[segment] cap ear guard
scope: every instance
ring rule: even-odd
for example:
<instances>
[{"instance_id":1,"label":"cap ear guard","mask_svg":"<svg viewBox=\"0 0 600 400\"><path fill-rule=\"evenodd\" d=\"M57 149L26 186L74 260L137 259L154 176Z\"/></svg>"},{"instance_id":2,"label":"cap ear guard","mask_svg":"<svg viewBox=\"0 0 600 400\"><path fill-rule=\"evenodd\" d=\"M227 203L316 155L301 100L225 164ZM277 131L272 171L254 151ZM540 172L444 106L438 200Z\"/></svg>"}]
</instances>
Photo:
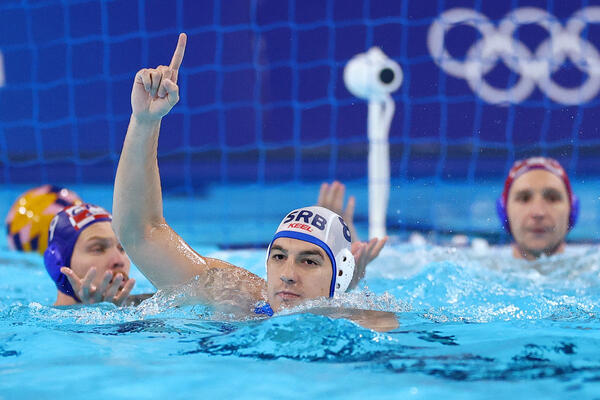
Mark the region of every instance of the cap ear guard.
<instances>
[{"instance_id":1,"label":"cap ear guard","mask_svg":"<svg viewBox=\"0 0 600 400\"><path fill-rule=\"evenodd\" d=\"M60 269L63 265L63 257L60 251L60 247L53 243L51 243L44 252L44 263L48 273L51 277L59 291L67 295L72 297L80 303L80 300L74 291L66 275L61 272Z\"/></svg>"},{"instance_id":2,"label":"cap ear guard","mask_svg":"<svg viewBox=\"0 0 600 400\"><path fill-rule=\"evenodd\" d=\"M337 293L341 293L345 292L348 288L352 280L354 274L355 266L355 260L353 255L349 249L343 248L336 256L337 274L332 278L334 286L334 291L330 294L330 298Z\"/></svg>"},{"instance_id":3,"label":"cap ear guard","mask_svg":"<svg viewBox=\"0 0 600 400\"><path fill-rule=\"evenodd\" d=\"M569 230L573 229L573 228L577 222L579 215L580 205L579 198L575 195L573 193L572 197L571 202L572 200L571 207L569 217Z\"/></svg>"},{"instance_id":4,"label":"cap ear guard","mask_svg":"<svg viewBox=\"0 0 600 400\"><path fill-rule=\"evenodd\" d=\"M506 206L502 197L502 196L497 199L496 204L496 208L497 214L504 229L509 235L512 235L510 228L510 227L506 210Z\"/></svg>"}]
</instances>

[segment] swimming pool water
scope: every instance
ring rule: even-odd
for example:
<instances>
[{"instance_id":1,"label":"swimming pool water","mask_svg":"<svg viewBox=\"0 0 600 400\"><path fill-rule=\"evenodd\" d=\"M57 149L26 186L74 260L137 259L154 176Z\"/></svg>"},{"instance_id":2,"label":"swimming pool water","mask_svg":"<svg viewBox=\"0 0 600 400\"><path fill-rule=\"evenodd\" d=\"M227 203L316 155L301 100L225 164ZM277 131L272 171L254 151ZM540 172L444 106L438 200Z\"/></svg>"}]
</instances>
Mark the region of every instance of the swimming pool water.
<instances>
[{"instance_id":1,"label":"swimming pool water","mask_svg":"<svg viewBox=\"0 0 600 400\"><path fill-rule=\"evenodd\" d=\"M343 306L395 311L401 327L389 333L376 333L345 320L335 320L299 311L260 321L234 321L212 313L202 305L183 305L186 289L160 293L136 308L117 308L107 303L89 307L53 308L55 291L38 255L8 252L5 244L0 245L0 398L55 398L59 396L95 398L299 398L480 399L567 399L600 399L600 320L598 310L600 298L600 254L594 245L571 246L567 253L534 263L513 261L507 248L460 248L392 242L369 268L363 288L334 301ZM226 250L198 243L194 246L203 254L224 259L264 276L264 249ZM152 285L135 269L131 275L138 280L134 293L152 292ZM193 237L194 231L178 220L174 224L184 237ZM165 207L174 207L168 198Z\"/></svg>"},{"instance_id":2,"label":"swimming pool water","mask_svg":"<svg viewBox=\"0 0 600 400\"><path fill-rule=\"evenodd\" d=\"M176 307L179 292L156 295L137 308L119 308L106 304L91 307L62 309L50 307L55 292L37 257L3 251L0 272L0 397L7 398L55 397L64 393L92 398L144 398L189 398L193 396L249 398L364 398L450 398L599 398L600 383L598 283L599 255L593 247L579 247L574 252L549 260L555 264L554 270L541 273L532 268L518 269L505 253L491 249L492 255L472 254L472 250L415 246L402 244L390 246L368 271L367 287L340 300L347 305L395 311L402 325L390 333L376 333L344 320L335 320L304 313L279 316L266 321L215 321L203 306ZM212 255L226 258L261 274L264 259L262 250L207 251ZM150 284L135 272L138 293L150 290Z\"/></svg>"}]
</instances>

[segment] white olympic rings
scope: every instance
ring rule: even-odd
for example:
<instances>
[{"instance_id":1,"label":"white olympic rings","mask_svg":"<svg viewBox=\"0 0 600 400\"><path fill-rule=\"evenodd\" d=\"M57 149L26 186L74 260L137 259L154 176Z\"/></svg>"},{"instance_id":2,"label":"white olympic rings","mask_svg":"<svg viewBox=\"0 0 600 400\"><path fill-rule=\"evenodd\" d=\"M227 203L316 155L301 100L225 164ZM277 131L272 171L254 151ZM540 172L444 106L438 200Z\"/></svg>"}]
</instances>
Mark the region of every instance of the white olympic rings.
<instances>
[{"instance_id":1,"label":"white olympic rings","mask_svg":"<svg viewBox=\"0 0 600 400\"><path fill-rule=\"evenodd\" d=\"M545 10L532 7L525 7L516 9L507 14L496 27L485 15L468 8L456 8L445 11L431 24L428 32L427 43L430 54L437 65L448 74L466 80L473 91L488 103L519 103L529 97L537 85L544 94L557 103L572 105L584 103L594 98L600 90L600 53L593 44L581 37L582 31L588 23L600 23L600 6L591 6L582 9L573 14L564 27L556 18ZM470 25L483 36L469 48L463 61L453 58L445 48L445 34L456 25ZM564 87L554 81L551 75L561 67L568 58L578 68L587 74L587 79L578 87ZM520 25L537 24L549 32L549 37L540 43L533 54L526 45L516 39L513 35ZM495 87L486 82L484 77L500 60L511 70L521 76L513 86L505 89Z\"/></svg>"}]
</instances>

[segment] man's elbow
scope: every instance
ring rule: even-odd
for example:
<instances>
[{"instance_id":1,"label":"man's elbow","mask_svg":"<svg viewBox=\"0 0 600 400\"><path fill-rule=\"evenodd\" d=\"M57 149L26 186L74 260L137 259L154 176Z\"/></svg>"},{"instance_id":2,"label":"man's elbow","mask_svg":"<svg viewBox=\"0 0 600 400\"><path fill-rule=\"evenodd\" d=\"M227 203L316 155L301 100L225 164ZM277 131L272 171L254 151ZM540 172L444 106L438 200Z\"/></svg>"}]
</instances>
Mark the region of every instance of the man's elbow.
<instances>
[{"instance_id":1,"label":"man's elbow","mask_svg":"<svg viewBox=\"0 0 600 400\"><path fill-rule=\"evenodd\" d=\"M126 249L136 247L151 240L152 236L156 233L157 225L149 224L138 224L126 221L115 217L112 222L112 228L120 242Z\"/></svg>"},{"instance_id":2,"label":"man's elbow","mask_svg":"<svg viewBox=\"0 0 600 400\"><path fill-rule=\"evenodd\" d=\"M131 227L115 218L114 218L112 222L112 228L119 241L123 247L127 248L132 246L132 244L136 242L136 238L138 235L135 229L131 229Z\"/></svg>"}]
</instances>

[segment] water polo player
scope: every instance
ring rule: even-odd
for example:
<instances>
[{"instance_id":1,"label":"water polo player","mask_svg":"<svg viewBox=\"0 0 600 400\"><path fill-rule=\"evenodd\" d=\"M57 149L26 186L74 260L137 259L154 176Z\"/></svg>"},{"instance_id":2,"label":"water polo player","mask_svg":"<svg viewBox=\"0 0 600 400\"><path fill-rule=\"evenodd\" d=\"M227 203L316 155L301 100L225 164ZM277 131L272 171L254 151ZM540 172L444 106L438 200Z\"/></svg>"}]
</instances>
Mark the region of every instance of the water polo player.
<instances>
[{"instance_id":1,"label":"water polo player","mask_svg":"<svg viewBox=\"0 0 600 400\"><path fill-rule=\"evenodd\" d=\"M71 305L79 303L89 304L107 301L120 306L126 300L135 283L135 279L129 279L130 261L111 228L112 217L104 208L90 204L83 204L66 207L53 218L50 224L48 246L44 253L44 263L49 274L55 283L58 291L55 305Z\"/></svg>"},{"instance_id":2,"label":"water polo player","mask_svg":"<svg viewBox=\"0 0 600 400\"><path fill-rule=\"evenodd\" d=\"M568 232L576 223L579 211L579 202L572 190L567 174L559 163L554 159L543 157L534 157L515 162L506 179L503 192L497 203L498 215L505 229L513 238L513 254L515 258L533 260L543 255L549 256L554 254L563 252L565 247L565 238Z\"/></svg>"},{"instance_id":3,"label":"water polo player","mask_svg":"<svg viewBox=\"0 0 600 400\"><path fill-rule=\"evenodd\" d=\"M164 220L160 179L157 161L157 148L161 120L179 100L178 74L186 46L186 35L181 34L170 65L140 70L135 77L131 95L132 113L115 179L113 228L130 256L138 267L158 289L179 285L195 279L199 289L199 301L216 306L224 305L235 307L250 314L259 313L269 314L298 304L307 299L333 296L345 290L351 283L356 269L363 269L367 262L376 256L378 245L370 246L366 243L351 244L351 235L342 218L333 212L321 207L308 207L290 212L279 226L267 254L267 281L248 271L220 260L204 257L195 252ZM361 310L360 315L353 319L363 325L382 330L398 326L393 314Z\"/></svg>"}]
</instances>

